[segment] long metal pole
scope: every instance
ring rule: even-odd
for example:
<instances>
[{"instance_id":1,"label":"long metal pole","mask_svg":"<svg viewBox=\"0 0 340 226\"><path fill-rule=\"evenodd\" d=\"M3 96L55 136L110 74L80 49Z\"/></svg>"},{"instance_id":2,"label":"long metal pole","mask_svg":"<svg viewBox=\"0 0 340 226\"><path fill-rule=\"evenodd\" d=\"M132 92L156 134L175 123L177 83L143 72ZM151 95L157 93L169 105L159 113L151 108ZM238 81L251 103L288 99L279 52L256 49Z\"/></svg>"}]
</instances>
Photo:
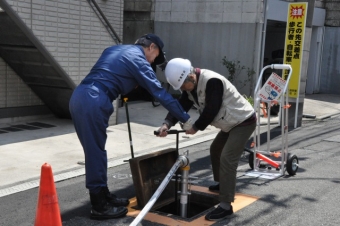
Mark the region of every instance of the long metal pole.
<instances>
[{"instance_id":1,"label":"long metal pole","mask_svg":"<svg viewBox=\"0 0 340 226\"><path fill-rule=\"evenodd\" d=\"M169 172L164 179L156 191L150 199L148 203L146 204L142 210L130 225L131 226L135 226L139 224L139 223L144 217L152 207L159 197L167 185L170 181L172 177L176 172L178 168L182 166L186 166L188 163L189 162L186 156L179 156L176 161L172 168L171 168Z\"/></svg>"},{"instance_id":2,"label":"long metal pole","mask_svg":"<svg viewBox=\"0 0 340 226\"><path fill-rule=\"evenodd\" d=\"M121 44L122 42L118 35L115 31L110 23L103 12L102 11L98 5L95 0L91 0L91 1L94 5L100 14L101 16L104 20L106 24L109 28L109 29L114 35L118 42L117 44Z\"/></svg>"},{"instance_id":3,"label":"long metal pole","mask_svg":"<svg viewBox=\"0 0 340 226\"><path fill-rule=\"evenodd\" d=\"M182 168L181 185L180 205L181 209L180 207L181 217L182 217L186 218L187 216L188 194L189 196L188 190L189 172L190 167L189 165L187 166Z\"/></svg>"},{"instance_id":4,"label":"long metal pole","mask_svg":"<svg viewBox=\"0 0 340 226\"><path fill-rule=\"evenodd\" d=\"M132 138L130 126L129 114L128 110L128 106L127 102L128 98L124 98L125 105L126 111L127 122L128 128L129 138L130 144L131 154L131 158L134 158L134 154L133 147Z\"/></svg>"}]
</instances>

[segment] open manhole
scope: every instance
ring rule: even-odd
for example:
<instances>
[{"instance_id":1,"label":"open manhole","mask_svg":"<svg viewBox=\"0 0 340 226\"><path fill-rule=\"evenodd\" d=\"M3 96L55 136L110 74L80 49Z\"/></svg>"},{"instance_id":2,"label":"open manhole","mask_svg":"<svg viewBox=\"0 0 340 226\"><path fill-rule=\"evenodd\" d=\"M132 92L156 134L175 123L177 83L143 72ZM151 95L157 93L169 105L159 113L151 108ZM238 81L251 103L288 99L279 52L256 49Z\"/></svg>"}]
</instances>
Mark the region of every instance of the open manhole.
<instances>
[{"instance_id":1,"label":"open manhole","mask_svg":"<svg viewBox=\"0 0 340 226\"><path fill-rule=\"evenodd\" d=\"M137 205L132 207L139 210L143 209L162 182L175 162L178 156L178 150L170 148L165 150L160 151L133 158L129 160L134 186L136 191ZM175 217L186 221L190 221L204 214L211 208L219 203L218 195L202 192L201 190L197 191L191 188L191 195L189 195L186 207L186 217L182 217L181 211L180 196L178 192L181 186L175 180L171 180L167 185L151 209L151 212L156 212L161 215ZM176 175L181 174L177 170Z\"/></svg>"},{"instance_id":2,"label":"open manhole","mask_svg":"<svg viewBox=\"0 0 340 226\"><path fill-rule=\"evenodd\" d=\"M164 206L154 210L152 211L162 215L167 216L171 215L176 218L187 221L191 221L201 216L206 214L210 209L219 203L218 196L207 193L198 192L194 191L191 191L191 195L189 195L188 200L188 202L186 210L186 217L181 217L181 212L180 201L179 199Z\"/></svg>"}]
</instances>

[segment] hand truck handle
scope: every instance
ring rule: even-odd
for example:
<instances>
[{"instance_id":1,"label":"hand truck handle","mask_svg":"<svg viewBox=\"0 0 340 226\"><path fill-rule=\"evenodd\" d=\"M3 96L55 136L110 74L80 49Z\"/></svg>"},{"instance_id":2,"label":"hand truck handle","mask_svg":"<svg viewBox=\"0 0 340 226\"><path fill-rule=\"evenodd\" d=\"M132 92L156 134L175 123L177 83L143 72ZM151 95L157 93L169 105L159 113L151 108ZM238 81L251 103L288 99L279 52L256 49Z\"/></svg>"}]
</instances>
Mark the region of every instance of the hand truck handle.
<instances>
[{"instance_id":1,"label":"hand truck handle","mask_svg":"<svg viewBox=\"0 0 340 226\"><path fill-rule=\"evenodd\" d=\"M287 69L291 70L291 68L292 70L291 65L287 64L272 64L271 67L273 69Z\"/></svg>"}]
</instances>

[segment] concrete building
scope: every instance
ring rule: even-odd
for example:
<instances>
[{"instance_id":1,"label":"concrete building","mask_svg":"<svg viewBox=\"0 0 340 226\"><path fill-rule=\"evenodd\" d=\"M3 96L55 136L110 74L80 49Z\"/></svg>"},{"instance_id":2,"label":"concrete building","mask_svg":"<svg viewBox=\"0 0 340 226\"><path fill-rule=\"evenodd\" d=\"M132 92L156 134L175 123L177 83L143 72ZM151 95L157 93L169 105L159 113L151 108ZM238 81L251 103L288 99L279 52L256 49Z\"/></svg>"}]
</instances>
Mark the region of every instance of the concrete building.
<instances>
[{"instance_id":1,"label":"concrete building","mask_svg":"<svg viewBox=\"0 0 340 226\"><path fill-rule=\"evenodd\" d=\"M103 1L61 0L57 1L32 0L1 0L0 25L1 29L0 36L0 119L4 122L19 120L23 117L33 117L51 114L63 118L69 118L68 104L70 96L73 90L87 74L105 48L120 43L123 35L123 0ZM115 124L115 113L110 120L110 124ZM109 25L114 29L112 33Z\"/></svg>"},{"instance_id":2,"label":"concrete building","mask_svg":"<svg viewBox=\"0 0 340 226\"><path fill-rule=\"evenodd\" d=\"M280 53L284 46L284 39L287 17L288 3L297 1L261 0L218 0L214 1L202 0L92 0L85 1L73 0L46 1L42 0L0 0L0 29L0 122L18 120L22 117L34 117L47 114L53 114L59 117L68 117L68 101L73 89L86 75L105 47L121 43L133 43L142 33L155 32L164 40L167 58L180 57L191 59L193 66L211 69L227 76L228 72L222 61L224 57L231 61L239 61L240 65L257 72L248 80L246 69L241 71L235 82L241 92L250 96L260 70L266 64L280 61ZM340 81L338 58L340 54L339 46L340 20L340 1L310 0L308 4L307 25L303 53L303 68L301 72L301 82L299 111L300 119L305 94L320 93L340 94L337 85ZM116 124L115 112L109 124ZM248 81L246 86L240 86L239 81ZM158 72L161 80L162 74Z\"/></svg>"}]
</instances>

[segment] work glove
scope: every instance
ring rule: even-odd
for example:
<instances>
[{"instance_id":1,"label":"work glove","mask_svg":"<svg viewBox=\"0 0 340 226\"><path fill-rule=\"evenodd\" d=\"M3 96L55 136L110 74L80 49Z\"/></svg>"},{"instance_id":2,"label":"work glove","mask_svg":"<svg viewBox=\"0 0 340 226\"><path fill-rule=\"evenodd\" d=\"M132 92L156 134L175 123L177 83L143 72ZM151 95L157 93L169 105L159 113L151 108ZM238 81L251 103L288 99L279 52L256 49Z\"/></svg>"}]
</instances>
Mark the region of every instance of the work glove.
<instances>
[{"instance_id":1,"label":"work glove","mask_svg":"<svg viewBox=\"0 0 340 226\"><path fill-rule=\"evenodd\" d=\"M190 118L186 121L188 122L183 123L182 128L184 130L190 130L192 127L194 123L193 119L191 118Z\"/></svg>"}]
</instances>

